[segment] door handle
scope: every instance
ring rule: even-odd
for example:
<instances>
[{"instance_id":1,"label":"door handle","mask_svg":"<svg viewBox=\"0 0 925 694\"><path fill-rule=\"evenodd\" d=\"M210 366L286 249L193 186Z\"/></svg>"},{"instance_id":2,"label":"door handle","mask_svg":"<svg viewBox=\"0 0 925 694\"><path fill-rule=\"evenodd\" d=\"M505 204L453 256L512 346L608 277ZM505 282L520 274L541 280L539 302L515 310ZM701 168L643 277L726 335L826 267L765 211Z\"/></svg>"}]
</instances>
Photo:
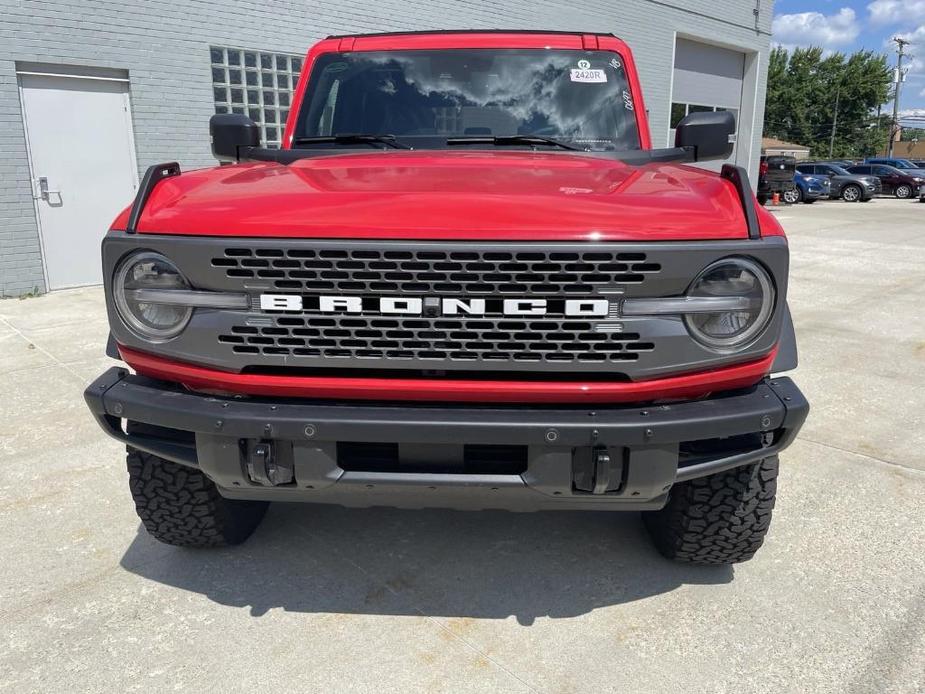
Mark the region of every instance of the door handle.
<instances>
[{"instance_id":1,"label":"door handle","mask_svg":"<svg viewBox=\"0 0 925 694\"><path fill-rule=\"evenodd\" d=\"M50 195L60 195L60 191L55 191L49 190L48 178L43 176L38 178L39 199L50 201Z\"/></svg>"}]
</instances>

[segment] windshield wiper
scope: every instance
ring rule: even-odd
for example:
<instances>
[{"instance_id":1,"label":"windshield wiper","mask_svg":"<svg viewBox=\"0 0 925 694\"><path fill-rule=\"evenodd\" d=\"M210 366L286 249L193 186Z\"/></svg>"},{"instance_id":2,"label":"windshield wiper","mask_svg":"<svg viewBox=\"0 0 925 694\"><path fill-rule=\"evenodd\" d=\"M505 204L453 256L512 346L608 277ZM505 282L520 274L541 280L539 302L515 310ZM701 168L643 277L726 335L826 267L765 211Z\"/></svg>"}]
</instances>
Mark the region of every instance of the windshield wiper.
<instances>
[{"instance_id":1,"label":"windshield wiper","mask_svg":"<svg viewBox=\"0 0 925 694\"><path fill-rule=\"evenodd\" d=\"M547 145L573 151L589 151L584 148L575 146L556 139L540 135L529 134L515 135L494 136L480 135L447 138L446 145L489 144L499 146L524 144L529 145Z\"/></svg>"},{"instance_id":2,"label":"windshield wiper","mask_svg":"<svg viewBox=\"0 0 925 694\"><path fill-rule=\"evenodd\" d=\"M294 138L293 144L297 145L302 144L327 143L344 144L367 143L377 143L398 149L411 149L410 146L397 142L395 135L387 134L336 133L338 134L323 136L306 136Z\"/></svg>"}]
</instances>

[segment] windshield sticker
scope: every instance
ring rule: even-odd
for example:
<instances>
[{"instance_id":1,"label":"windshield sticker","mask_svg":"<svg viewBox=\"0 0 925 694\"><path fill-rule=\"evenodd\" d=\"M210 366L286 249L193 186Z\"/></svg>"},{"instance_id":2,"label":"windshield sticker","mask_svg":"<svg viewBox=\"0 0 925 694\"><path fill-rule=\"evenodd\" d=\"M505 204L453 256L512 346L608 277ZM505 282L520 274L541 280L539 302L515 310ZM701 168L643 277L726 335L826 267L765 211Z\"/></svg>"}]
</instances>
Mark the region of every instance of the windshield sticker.
<instances>
[{"instance_id":1,"label":"windshield sticker","mask_svg":"<svg viewBox=\"0 0 925 694\"><path fill-rule=\"evenodd\" d=\"M613 69L617 70L621 69L622 65L618 59L613 57L609 63L609 64Z\"/></svg>"},{"instance_id":2,"label":"windshield sticker","mask_svg":"<svg viewBox=\"0 0 925 694\"><path fill-rule=\"evenodd\" d=\"M634 111L634 105L632 96L627 90L623 90L622 94L624 105L625 110Z\"/></svg>"},{"instance_id":3,"label":"windshield sticker","mask_svg":"<svg viewBox=\"0 0 925 694\"><path fill-rule=\"evenodd\" d=\"M587 69L579 68L570 70L570 79L572 82L587 83L607 83L607 78L605 71L601 69ZM588 61L580 61L586 63Z\"/></svg>"}]
</instances>

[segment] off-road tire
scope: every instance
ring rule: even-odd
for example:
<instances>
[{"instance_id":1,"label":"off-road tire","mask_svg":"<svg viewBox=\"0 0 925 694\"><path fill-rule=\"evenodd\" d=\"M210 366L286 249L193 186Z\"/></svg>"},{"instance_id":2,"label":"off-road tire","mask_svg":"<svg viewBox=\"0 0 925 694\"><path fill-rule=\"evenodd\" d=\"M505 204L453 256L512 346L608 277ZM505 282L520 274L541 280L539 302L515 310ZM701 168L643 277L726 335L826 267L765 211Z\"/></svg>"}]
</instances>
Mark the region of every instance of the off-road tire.
<instances>
[{"instance_id":1,"label":"off-road tire","mask_svg":"<svg viewBox=\"0 0 925 694\"><path fill-rule=\"evenodd\" d=\"M137 513L148 533L160 542L181 547L216 547L239 544L248 538L260 522L268 506L268 502L231 500L223 498L212 481L199 471L129 447L127 451L127 464L130 490L135 503Z\"/></svg>"},{"instance_id":2,"label":"off-road tire","mask_svg":"<svg viewBox=\"0 0 925 694\"><path fill-rule=\"evenodd\" d=\"M849 184L843 187L840 197L847 202L857 202L863 198L863 192L859 185Z\"/></svg>"},{"instance_id":3,"label":"off-road tire","mask_svg":"<svg viewBox=\"0 0 925 694\"><path fill-rule=\"evenodd\" d=\"M678 484L671 489L668 503L661 511L643 513L643 520L658 550L665 556L676 561L699 564L732 564L749 560L761 546L768 530L775 501L778 459L775 455L755 464Z\"/></svg>"}]
</instances>

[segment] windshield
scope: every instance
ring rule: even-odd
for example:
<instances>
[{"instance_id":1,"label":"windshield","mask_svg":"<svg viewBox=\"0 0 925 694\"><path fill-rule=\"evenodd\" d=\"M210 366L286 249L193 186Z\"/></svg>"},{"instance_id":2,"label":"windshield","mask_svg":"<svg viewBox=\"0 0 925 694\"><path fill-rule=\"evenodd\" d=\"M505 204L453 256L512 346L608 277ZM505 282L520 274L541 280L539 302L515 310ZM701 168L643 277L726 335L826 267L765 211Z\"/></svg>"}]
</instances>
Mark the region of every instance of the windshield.
<instances>
[{"instance_id":1,"label":"windshield","mask_svg":"<svg viewBox=\"0 0 925 694\"><path fill-rule=\"evenodd\" d=\"M530 135L552 138L581 148L609 150L640 149L640 143L633 102L620 56L610 51L523 49L457 49L335 53L321 55L313 67L306 95L296 122L293 144L299 146L299 139L354 134L395 136L397 142L420 148L443 148L450 138L477 138L476 146L491 146L491 138ZM353 142L351 146L380 146L372 142ZM520 145L547 146L537 141ZM505 146L517 145L507 140Z\"/></svg>"},{"instance_id":2,"label":"windshield","mask_svg":"<svg viewBox=\"0 0 925 694\"><path fill-rule=\"evenodd\" d=\"M913 169L917 168L911 161L903 159L896 159L891 162L891 165L899 169Z\"/></svg>"},{"instance_id":3,"label":"windshield","mask_svg":"<svg viewBox=\"0 0 925 694\"><path fill-rule=\"evenodd\" d=\"M853 175L843 167L836 165L828 165L829 169L835 172L836 175Z\"/></svg>"}]
</instances>

